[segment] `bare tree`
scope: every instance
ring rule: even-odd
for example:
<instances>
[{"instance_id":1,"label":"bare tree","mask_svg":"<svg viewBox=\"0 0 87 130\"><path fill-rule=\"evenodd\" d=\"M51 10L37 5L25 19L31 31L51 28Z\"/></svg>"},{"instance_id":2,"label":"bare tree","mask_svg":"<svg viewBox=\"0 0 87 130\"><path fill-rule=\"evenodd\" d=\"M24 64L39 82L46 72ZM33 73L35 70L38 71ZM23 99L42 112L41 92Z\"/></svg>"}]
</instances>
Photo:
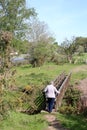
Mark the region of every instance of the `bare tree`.
<instances>
[{"instance_id":1,"label":"bare tree","mask_svg":"<svg viewBox=\"0 0 87 130\"><path fill-rule=\"evenodd\" d=\"M32 18L29 24L29 30L27 34L27 38L28 38L30 42L37 43L43 41L48 43L49 42L53 42L49 40L53 40L49 38L53 37L52 36L52 34L50 33L48 25L44 22L42 22L35 18Z\"/></svg>"}]
</instances>

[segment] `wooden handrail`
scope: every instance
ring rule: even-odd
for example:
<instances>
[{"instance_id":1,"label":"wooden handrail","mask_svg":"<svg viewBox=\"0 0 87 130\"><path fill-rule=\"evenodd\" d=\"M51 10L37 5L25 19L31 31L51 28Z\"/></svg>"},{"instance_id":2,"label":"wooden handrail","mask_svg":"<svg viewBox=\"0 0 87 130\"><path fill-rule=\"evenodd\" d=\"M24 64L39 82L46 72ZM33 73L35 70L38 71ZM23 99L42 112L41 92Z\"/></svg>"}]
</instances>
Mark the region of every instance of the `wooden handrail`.
<instances>
[{"instance_id":1,"label":"wooden handrail","mask_svg":"<svg viewBox=\"0 0 87 130\"><path fill-rule=\"evenodd\" d=\"M64 96L66 90L69 85L70 77L71 77L71 73L69 73L67 77L66 75L66 77L58 90L60 91L60 94L57 96L56 101L55 109L57 112L58 108L59 106L60 108L62 101L62 100Z\"/></svg>"}]
</instances>

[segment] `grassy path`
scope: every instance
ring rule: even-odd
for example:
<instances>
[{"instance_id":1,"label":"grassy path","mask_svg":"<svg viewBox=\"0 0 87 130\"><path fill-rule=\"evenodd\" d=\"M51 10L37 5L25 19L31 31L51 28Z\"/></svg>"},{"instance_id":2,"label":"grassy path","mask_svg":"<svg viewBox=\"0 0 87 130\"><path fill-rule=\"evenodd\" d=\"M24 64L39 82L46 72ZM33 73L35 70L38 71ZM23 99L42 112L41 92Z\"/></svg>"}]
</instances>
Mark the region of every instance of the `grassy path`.
<instances>
[{"instance_id":1,"label":"grassy path","mask_svg":"<svg viewBox=\"0 0 87 130\"><path fill-rule=\"evenodd\" d=\"M44 117L45 119L48 123L49 124L47 129L44 130L65 130L67 129L63 128L56 118L56 115L54 114L45 114Z\"/></svg>"}]
</instances>

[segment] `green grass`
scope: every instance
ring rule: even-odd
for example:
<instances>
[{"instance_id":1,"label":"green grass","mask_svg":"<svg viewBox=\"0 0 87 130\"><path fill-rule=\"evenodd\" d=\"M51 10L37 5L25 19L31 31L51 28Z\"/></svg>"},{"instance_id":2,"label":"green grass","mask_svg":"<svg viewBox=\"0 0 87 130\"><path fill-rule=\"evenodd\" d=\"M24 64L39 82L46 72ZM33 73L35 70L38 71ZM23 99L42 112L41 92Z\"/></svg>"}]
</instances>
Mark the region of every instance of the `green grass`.
<instances>
[{"instance_id":1,"label":"green grass","mask_svg":"<svg viewBox=\"0 0 87 130\"><path fill-rule=\"evenodd\" d=\"M80 115L76 116L77 115L63 115L65 114L61 115L63 114L58 114L57 117L58 119L64 127L69 129L70 130L87 130L87 119Z\"/></svg>"},{"instance_id":2,"label":"green grass","mask_svg":"<svg viewBox=\"0 0 87 130\"><path fill-rule=\"evenodd\" d=\"M45 130L48 126L48 124L46 120L44 119L43 114L29 115L17 112L10 112L8 117L2 121L0 121L0 130ZM62 124L63 127L68 129L71 130L87 130L87 118L82 117L84 116L78 115L79 116L73 115L66 115L58 113L58 114L54 116L57 116L58 121Z\"/></svg>"},{"instance_id":3,"label":"green grass","mask_svg":"<svg viewBox=\"0 0 87 130\"><path fill-rule=\"evenodd\" d=\"M55 79L58 75L64 71L68 74L68 73L72 72L71 81L71 83L75 84L74 83L79 81L80 80L85 78L86 76L87 78L87 66L84 72L84 70L80 70L83 69L83 65L71 64L57 65L49 63L50 64L46 64L40 67L33 68L29 65L17 67L15 68L17 71L16 75L15 76L16 85L19 87L26 87L24 86L29 85L33 86L31 85L38 87L36 86L41 86L39 87L46 85L46 83L50 81ZM78 68L77 69L80 67L79 71L78 72L74 70L74 69ZM86 66L85 64L84 66ZM81 67L82 65L82 68Z\"/></svg>"},{"instance_id":4,"label":"green grass","mask_svg":"<svg viewBox=\"0 0 87 130\"><path fill-rule=\"evenodd\" d=\"M84 79L87 78L87 70L83 71L81 71L72 73L71 78L71 84L79 83L79 81Z\"/></svg>"},{"instance_id":5,"label":"green grass","mask_svg":"<svg viewBox=\"0 0 87 130\"><path fill-rule=\"evenodd\" d=\"M47 124L45 120L44 120L42 115L41 114L33 115L29 115L17 112L11 112L9 113L10 115L5 119L6 120L0 121L0 130L42 130L46 128L47 126Z\"/></svg>"},{"instance_id":6,"label":"green grass","mask_svg":"<svg viewBox=\"0 0 87 130\"><path fill-rule=\"evenodd\" d=\"M14 77L12 77L12 85L18 87L24 87L29 84L30 85L35 87L35 90L37 90L36 86L37 87L41 87L46 85L47 81L50 81L55 79L58 75L64 71L68 74L68 73L72 72L71 79L70 83L71 82L73 84L76 82L78 82L83 79L86 78L87 78L87 65L67 64L61 65L57 65L49 63L44 65L39 68L40 67L33 68L29 65L17 67L15 67L13 68L17 71ZM0 122L0 130L43 130L47 125L47 124L44 120L42 115L41 114L35 115L26 115L21 113L11 112L7 119L4 120ZM87 130L86 120L82 117L77 117L60 115L59 114L58 119L60 119L63 124L63 125L67 126L71 130ZM13 102L18 96L19 98L21 93L14 91L11 92L7 91L5 97L7 100ZM80 129L77 128L81 127L80 128Z\"/></svg>"}]
</instances>

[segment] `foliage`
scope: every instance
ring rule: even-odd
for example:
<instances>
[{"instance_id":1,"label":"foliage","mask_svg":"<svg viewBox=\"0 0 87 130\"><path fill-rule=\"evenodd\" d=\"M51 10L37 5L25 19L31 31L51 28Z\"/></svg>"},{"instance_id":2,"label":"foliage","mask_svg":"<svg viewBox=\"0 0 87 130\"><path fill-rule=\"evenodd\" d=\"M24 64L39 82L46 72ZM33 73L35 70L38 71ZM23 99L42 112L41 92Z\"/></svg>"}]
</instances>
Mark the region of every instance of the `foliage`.
<instances>
[{"instance_id":1,"label":"foliage","mask_svg":"<svg viewBox=\"0 0 87 130\"><path fill-rule=\"evenodd\" d=\"M1 89L0 97L0 101L1 99L0 104L0 115L2 115L2 119L4 117L10 108L10 107L9 103L5 97L6 95L5 90L8 90L9 86L9 82L11 79L12 81L11 76L14 75L12 71L11 70L10 56L11 48L10 44L11 46L12 36L13 36L11 32L5 31L1 31L0 34L0 59L1 57L0 62L1 62L0 64L1 68L0 75L0 91ZM4 94L1 94L2 93Z\"/></svg>"},{"instance_id":2,"label":"foliage","mask_svg":"<svg viewBox=\"0 0 87 130\"><path fill-rule=\"evenodd\" d=\"M49 51L50 45L47 45L47 43L39 43L36 45L32 46L32 48L30 48L30 54L29 52L30 56L30 60L31 58L30 62L33 66L34 67L40 66L44 64L49 56Z\"/></svg>"},{"instance_id":3,"label":"foliage","mask_svg":"<svg viewBox=\"0 0 87 130\"><path fill-rule=\"evenodd\" d=\"M81 95L80 91L72 86L70 86L67 90L65 94L64 100L65 98L66 102L67 105L76 106L78 102L80 99L80 95Z\"/></svg>"},{"instance_id":4,"label":"foliage","mask_svg":"<svg viewBox=\"0 0 87 130\"><path fill-rule=\"evenodd\" d=\"M65 40L61 45L63 52L63 54L64 52L66 56L68 61L74 63L73 59L74 55L80 56L82 53L86 53L87 51L87 38L81 37L75 37L77 38L73 37L71 40L65 39ZM82 60L80 61L78 62L85 62Z\"/></svg>"},{"instance_id":5,"label":"foliage","mask_svg":"<svg viewBox=\"0 0 87 130\"><path fill-rule=\"evenodd\" d=\"M8 77L8 74L10 70L11 65L10 62L10 52L11 50L10 46L12 38L12 33L8 32L9 31L3 32L3 30L0 34L0 50L1 62L2 76L3 74L2 79L3 84L4 82L4 86L6 86L6 82L4 81L6 81L6 77Z\"/></svg>"},{"instance_id":6,"label":"foliage","mask_svg":"<svg viewBox=\"0 0 87 130\"><path fill-rule=\"evenodd\" d=\"M2 84L0 82L0 120L2 120L5 116L7 113L7 103L3 98L3 96L4 92L2 88Z\"/></svg>"},{"instance_id":7,"label":"foliage","mask_svg":"<svg viewBox=\"0 0 87 130\"><path fill-rule=\"evenodd\" d=\"M18 52L18 54L27 54L27 53L29 49L29 45L28 41L24 40L16 39L18 38L13 38L12 41L12 47L14 52Z\"/></svg>"},{"instance_id":8,"label":"foliage","mask_svg":"<svg viewBox=\"0 0 87 130\"><path fill-rule=\"evenodd\" d=\"M79 102L80 102L81 92L77 89L72 86L69 86L69 87L66 92L63 100L65 102L62 102L62 105L59 110L60 112L65 113L71 114L72 113L79 113L80 112L78 108Z\"/></svg>"},{"instance_id":9,"label":"foliage","mask_svg":"<svg viewBox=\"0 0 87 130\"><path fill-rule=\"evenodd\" d=\"M29 18L35 15L36 15L34 8L26 8L26 1L24 0L15 0L17 1L13 0L0 0L0 29L6 31L10 31L14 33L16 35L21 35L19 36L24 37L24 33L26 32L27 28L27 20L29 20Z\"/></svg>"},{"instance_id":10,"label":"foliage","mask_svg":"<svg viewBox=\"0 0 87 130\"><path fill-rule=\"evenodd\" d=\"M75 42L75 38L72 38L72 40L65 39L65 41L60 45L63 47L63 51L66 56L68 61L71 63L72 63L72 59L73 55L76 51L78 47L78 46Z\"/></svg>"},{"instance_id":11,"label":"foliage","mask_svg":"<svg viewBox=\"0 0 87 130\"><path fill-rule=\"evenodd\" d=\"M84 47L80 45L79 44L77 51L76 49L76 54L77 52L78 56L82 55L83 52L84 54Z\"/></svg>"},{"instance_id":12,"label":"foliage","mask_svg":"<svg viewBox=\"0 0 87 130\"><path fill-rule=\"evenodd\" d=\"M59 112L63 114L75 114L77 112L76 108L70 105L66 106L62 106L59 108Z\"/></svg>"},{"instance_id":13,"label":"foliage","mask_svg":"<svg viewBox=\"0 0 87 130\"><path fill-rule=\"evenodd\" d=\"M4 52L5 53L9 53L10 46L12 39L13 36L11 32L5 31L0 31L0 54L2 57ZM7 51L8 51L9 52L7 52Z\"/></svg>"},{"instance_id":14,"label":"foliage","mask_svg":"<svg viewBox=\"0 0 87 130\"><path fill-rule=\"evenodd\" d=\"M25 86L25 87L22 91L28 94L31 94L33 90L33 88L29 85Z\"/></svg>"},{"instance_id":15,"label":"foliage","mask_svg":"<svg viewBox=\"0 0 87 130\"><path fill-rule=\"evenodd\" d=\"M44 63L47 56L47 49L45 45L46 44L38 44L38 45L32 48L31 57L29 58L31 58L30 62L33 66L34 67L40 66L44 64L42 63Z\"/></svg>"},{"instance_id":16,"label":"foliage","mask_svg":"<svg viewBox=\"0 0 87 130\"><path fill-rule=\"evenodd\" d=\"M52 35L49 31L47 24L46 24L43 22L39 21L39 20L34 18L34 20L33 18L30 22L29 29L27 37L28 37L29 41L31 44L31 46L29 48L29 52L28 52L30 56L30 62L34 67L43 65L48 59L51 53L53 52L52 49L53 46L50 45L52 44L56 41L55 40Z\"/></svg>"},{"instance_id":17,"label":"foliage","mask_svg":"<svg viewBox=\"0 0 87 130\"><path fill-rule=\"evenodd\" d=\"M58 54L58 53L53 56L55 57L52 57L52 62L53 62L58 65L61 64L67 63L67 59L66 56L65 56L61 54Z\"/></svg>"},{"instance_id":18,"label":"foliage","mask_svg":"<svg viewBox=\"0 0 87 130\"><path fill-rule=\"evenodd\" d=\"M84 50L84 54L85 53L87 52L87 37L76 37L75 42L77 44L80 46L82 46Z\"/></svg>"},{"instance_id":19,"label":"foliage","mask_svg":"<svg viewBox=\"0 0 87 130\"><path fill-rule=\"evenodd\" d=\"M74 55L73 58L73 63L76 64L84 64L82 63L87 64L87 53L82 53L78 55Z\"/></svg>"},{"instance_id":20,"label":"foliage","mask_svg":"<svg viewBox=\"0 0 87 130\"><path fill-rule=\"evenodd\" d=\"M17 51L23 53L27 52L27 48L28 46L26 42L23 40L26 39L26 34L28 30L29 24L28 24L30 20L31 17L35 17L37 15L34 8L27 8L26 5L26 0L16 0L16 3L15 0L0 0L0 30L4 32L6 31L11 32L12 32L12 33L14 37L12 40L14 42L11 42L11 46L14 51ZM20 39L22 40L19 40Z\"/></svg>"}]
</instances>

